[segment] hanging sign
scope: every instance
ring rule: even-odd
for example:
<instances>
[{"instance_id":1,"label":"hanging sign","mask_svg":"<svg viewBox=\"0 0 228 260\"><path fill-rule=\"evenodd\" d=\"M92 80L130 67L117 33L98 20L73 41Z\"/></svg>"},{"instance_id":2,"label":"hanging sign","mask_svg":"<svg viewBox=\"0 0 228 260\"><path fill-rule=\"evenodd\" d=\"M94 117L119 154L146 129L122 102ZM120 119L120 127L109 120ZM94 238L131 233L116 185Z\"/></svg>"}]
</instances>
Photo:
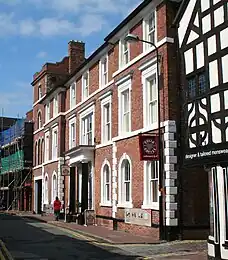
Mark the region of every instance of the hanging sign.
<instances>
[{"instance_id":1,"label":"hanging sign","mask_svg":"<svg viewBox=\"0 0 228 260\"><path fill-rule=\"evenodd\" d=\"M139 142L140 156L140 160L152 161L159 160L159 136L157 135L139 135Z\"/></svg>"}]
</instances>

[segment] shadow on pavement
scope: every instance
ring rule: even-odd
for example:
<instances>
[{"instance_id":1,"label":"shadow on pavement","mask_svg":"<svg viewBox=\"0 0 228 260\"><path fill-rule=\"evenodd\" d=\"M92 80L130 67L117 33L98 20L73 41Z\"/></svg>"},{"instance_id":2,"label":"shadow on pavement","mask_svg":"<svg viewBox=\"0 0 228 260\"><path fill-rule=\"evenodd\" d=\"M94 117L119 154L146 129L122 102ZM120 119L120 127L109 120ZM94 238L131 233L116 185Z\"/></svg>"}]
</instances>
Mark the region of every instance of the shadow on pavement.
<instances>
[{"instance_id":1,"label":"shadow on pavement","mask_svg":"<svg viewBox=\"0 0 228 260\"><path fill-rule=\"evenodd\" d=\"M15 259L46 259L51 260L65 259L69 260L74 259L81 259L79 260L88 259L127 259L132 260L137 258L139 256L130 256L122 255L113 248L109 250L104 249L91 244L87 241L83 241L76 238L72 238L68 236L62 231L57 228L49 226L43 223L40 223L35 221L25 220L17 216L13 216L0 214L0 237L3 241Z\"/></svg>"}]
</instances>

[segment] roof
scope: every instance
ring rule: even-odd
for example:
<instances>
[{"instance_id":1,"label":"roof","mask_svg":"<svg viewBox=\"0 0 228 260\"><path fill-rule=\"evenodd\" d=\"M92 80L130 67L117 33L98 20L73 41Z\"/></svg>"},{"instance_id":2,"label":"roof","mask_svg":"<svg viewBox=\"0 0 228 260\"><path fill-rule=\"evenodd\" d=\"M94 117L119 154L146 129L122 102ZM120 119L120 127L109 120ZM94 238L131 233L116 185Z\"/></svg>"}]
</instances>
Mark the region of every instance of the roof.
<instances>
[{"instance_id":1,"label":"roof","mask_svg":"<svg viewBox=\"0 0 228 260\"><path fill-rule=\"evenodd\" d=\"M173 22L173 26L178 26L181 19L187 7L187 4L188 6L190 0L182 0L182 2L175 18Z\"/></svg>"},{"instance_id":2,"label":"roof","mask_svg":"<svg viewBox=\"0 0 228 260\"><path fill-rule=\"evenodd\" d=\"M106 38L103 40L108 41L119 31L130 21L143 9L153 0L145 0L133 10L119 25L108 35L107 34Z\"/></svg>"},{"instance_id":3,"label":"roof","mask_svg":"<svg viewBox=\"0 0 228 260\"><path fill-rule=\"evenodd\" d=\"M103 49L111 43L108 43L109 39L110 39L120 30L130 21L144 8L153 0L144 0L143 2L120 23L108 36L106 36L104 40L105 42L88 57L78 68L69 75L69 77L64 84L65 84L79 71L86 65Z\"/></svg>"},{"instance_id":4,"label":"roof","mask_svg":"<svg viewBox=\"0 0 228 260\"><path fill-rule=\"evenodd\" d=\"M91 61L106 47L110 44L113 44L108 42L112 37L116 34L128 23L142 10L153 0L145 0L139 5L125 18L112 32L106 36L104 40L105 42L92 53L83 63L70 74L68 76L66 80L60 84L56 85L55 90L60 87L63 87L63 85L67 84L68 81L73 77ZM49 93L50 95L54 90ZM188 3L189 0L187 0ZM169 0L171 1L173 0ZM178 0L180 1L182 0Z\"/></svg>"}]
</instances>

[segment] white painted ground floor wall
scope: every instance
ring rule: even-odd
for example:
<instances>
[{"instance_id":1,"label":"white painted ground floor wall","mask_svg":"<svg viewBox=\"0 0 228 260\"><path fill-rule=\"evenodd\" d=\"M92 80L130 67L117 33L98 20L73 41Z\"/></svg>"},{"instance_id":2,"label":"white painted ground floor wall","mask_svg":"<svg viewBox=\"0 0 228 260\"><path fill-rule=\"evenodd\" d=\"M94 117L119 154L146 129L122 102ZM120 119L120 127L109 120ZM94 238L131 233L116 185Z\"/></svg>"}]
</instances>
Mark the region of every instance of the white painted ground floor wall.
<instances>
[{"instance_id":1,"label":"white painted ground floor wall","mask_svg":"<svg viewBox=\"0 0 228 260\"><path fill-rule=\"evenodd\" d=\"M212 168L208 170L209 178L209 182L210 204L210 222L211 224L210 229L210 233L208 247L208 255L213 258L218 257L215 259L228 259L228 247L224 246L228 238L228 185L227 187L228 181L228 166L224 168L225 167L217 166Z\"/></svg>"}]
</instances>

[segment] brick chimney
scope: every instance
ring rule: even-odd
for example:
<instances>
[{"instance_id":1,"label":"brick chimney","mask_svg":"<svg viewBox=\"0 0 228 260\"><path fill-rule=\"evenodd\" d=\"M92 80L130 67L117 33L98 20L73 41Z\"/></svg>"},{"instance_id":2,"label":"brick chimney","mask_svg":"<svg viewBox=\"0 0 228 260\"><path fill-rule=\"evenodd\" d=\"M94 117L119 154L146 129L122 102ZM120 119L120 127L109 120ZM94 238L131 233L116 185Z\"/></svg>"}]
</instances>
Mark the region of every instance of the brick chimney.
<instances>
[{"instance_id":1,"label":"brick chimney","mask_svg":"<svg viewBox=\"0 0 228 260\"><path fill-rule=\"evenodd\" d=\"M69 64L69 72L70 74L80 66L85 60L85 44L84 42L71 40L68 44L68 48Z\"/></svg>"}]
</instances>

